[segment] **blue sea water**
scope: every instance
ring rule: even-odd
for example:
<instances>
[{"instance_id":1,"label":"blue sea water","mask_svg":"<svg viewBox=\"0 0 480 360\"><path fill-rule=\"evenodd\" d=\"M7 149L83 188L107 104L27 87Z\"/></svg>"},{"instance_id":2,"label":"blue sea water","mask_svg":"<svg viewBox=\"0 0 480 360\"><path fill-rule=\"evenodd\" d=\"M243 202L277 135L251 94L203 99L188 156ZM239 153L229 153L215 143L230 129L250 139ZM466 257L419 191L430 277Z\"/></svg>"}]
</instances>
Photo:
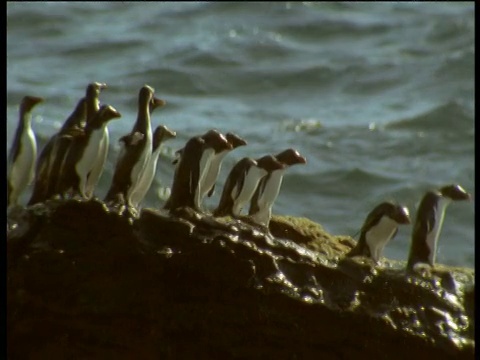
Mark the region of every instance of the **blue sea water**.
<instances>
[{"instance_id":1,"label":"blue sea water","mask_svg":"<svg viewBox=\"0 0 480 360\"><path fill-rule=\"evenodd\" d=\"M158 195L171 185L173 175L172 154L190 138L212 128L225 132L232 131L246 139L249 143L226 156L214 196L206 202L211 208L217 203L226 177L233 164L244 156L256 157L294 147L307 158L308 163L288 169L273 213L306 217L321 224L334 235L354 235L374 206L385 200L395 200L409 207L413 218L424 191L457 182L474 195L474 22L474 2L268 2L263 3L219 2L8 2L7 9L7 152L11 145L18 120L18 104L25 94L41 96L47 100L35 109L33 126L40 149L69 115L91 81L105 81L110 87L101 94L101 101L112 105L123 114L122 119L109 126L111 141L108 162L95 195L103 197L108 188L119 149L118 139L130 130L135 119L138 90L146 83L155 88L157 96L167 101L167 107L156 111L152 118L153 127L163 123L178 133L177 138L168 142L158 165L157 176L144 202L144 206L160 207L165 201ZM439 244L437 263L474 267L474 202L467 203L454 203L448 208ZM412 226L403 226L385 251L385 257L402 260L407 257ZM27 202L30 188L21 200Z\"/></svg>"}]
</instances>

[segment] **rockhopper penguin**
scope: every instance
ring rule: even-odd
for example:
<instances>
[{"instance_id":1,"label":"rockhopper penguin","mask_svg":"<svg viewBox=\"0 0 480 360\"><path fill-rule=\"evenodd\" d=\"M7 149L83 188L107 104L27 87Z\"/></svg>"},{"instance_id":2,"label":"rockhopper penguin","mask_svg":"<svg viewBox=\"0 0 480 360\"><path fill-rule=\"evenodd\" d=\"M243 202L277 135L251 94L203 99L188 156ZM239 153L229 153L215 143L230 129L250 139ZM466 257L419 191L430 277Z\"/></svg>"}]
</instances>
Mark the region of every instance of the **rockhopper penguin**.
<instances>
[{"instance_id":1,"label":"rockhopper penguin","mask_svg":"<svg viewBox=\"0 0 480 360\"><path fill-rule=\"evenodd\" d=\"M364 256L370 258L377 263L380 259L384 248L389 241L394 238L398 230L398 225L407 224L411 223L408 208L400 205L389 202L383 202L375 207L367 216L361 229L360 233L360 237L355 247L350 252L345 255L348 257L359 256Z\"/></svg>"},{"instance_id":2,"label":"rockhopper penguin","mask_svg":"<svg viewBox=\"0 0 480 360\"><path fill-rule=\"evenodd\" d=\"M447 185L435 191L428 191L421 200L417 213L415 223L413 229L409 256L407 266L407 270L412 270L417 263L424 263L434 267L436 255L438 239L443 223L446 207L453 201L461 201L470 199L470 195L459 185Z\"/></svg>"},{"instance_id":3,"label":"rockhopper penguin","mask_svg":"<svg viewBox=\"0 0 480 360\"><path fill-rule=\"evenodd\" d=\"M89 198L86 192L86 186L88 177L95 163L95 159L101 146L100 141L104 133L104 129L109 121L121 117L120 113L110 105L102 105L98 112L94 116L86 125L84 129L76 129L65 135L68 139L70 143L67 154L65 156L60 169L59 178L55 192L60 194L64 194L68 191L73 191L74 194L79 194L84 198Z\"/></svg>"},{"instance_id":4,"label":"rockhopper penguin","mask_svg":"<svg viewBox=\"0 0 480 360\"><path fill-rule=\"evenodd\" d=\"M193 137L188 141L183 150L180 150L181 155L176 166L171 194L165 205L165 209L173 210L179 207L185 206L190 207L198 211L201 210L200 203L199 188L206 171L209 167L211 159L218 153L233 148L224 136L216 130L211 130L201 136Z\"/></svg>"},{"instance_id":5,"label":"rockhopper penguin","mask_svg":"<svg viewBox=\"0 0 480 360\"><path fill-rule=\"evenodd\" d=\"M137 207L143 199L147 193L150 187L155 176L156 168L159 156L162 148L162 144L167 140L172 139L176 137L176 133L165 126L161 125L156 128L153 134L152 154L143 173L142 174L137 186L132 195L132 205Z\"/></svg>"},{"instance_id":6,"label":"rockhopper penguin","mask_svg":"<svg viewBox=\"0 0 480 360\"><path fill-rule=\"evenodd\" d=\"M25 96L22 100L19 111L19 122L17 127L12 145L10 149L7 167L7 207L17 204L18 198L25 188L31 183L34 178L35 163L37 154L37 145L35 135L31 126L31 121L32 117L31 112L36 105L44 101L43 98L31 96Z\"/></svg>"},{"instance_id":7,"label":"rockhopper penguin","mask_svg":"<svg viewBox=\"0 0 480 360\"><path fill-rule=\"evenodd\" d=\"M279 162L271 155L267 155L257 160L254 160L248 157L243 158L233 167L228 176L225 183L220 201L213 213L214 216L231 216L238 217L245 204L249 202L254 194L260 180L265 176L273 171L285 168L285 165Z\"/></svg>"},{"instance_id":8,"label":"rockhopper penguin","mask_svg":"<svg viewBox=\"0 0 480 360\"><path fill-rule=\"evenodd\" d=\"M306 164L306 159L295 150L290 148L276 155L275 158L281 163L285 165L285 168L273 171L260 180L259 184L252 198L250 205L249 214L255 223L262 225L268 228L271 217L273 204L279 193L285 171L287 168L296 164Z\"/></svg>"}]
</instances>

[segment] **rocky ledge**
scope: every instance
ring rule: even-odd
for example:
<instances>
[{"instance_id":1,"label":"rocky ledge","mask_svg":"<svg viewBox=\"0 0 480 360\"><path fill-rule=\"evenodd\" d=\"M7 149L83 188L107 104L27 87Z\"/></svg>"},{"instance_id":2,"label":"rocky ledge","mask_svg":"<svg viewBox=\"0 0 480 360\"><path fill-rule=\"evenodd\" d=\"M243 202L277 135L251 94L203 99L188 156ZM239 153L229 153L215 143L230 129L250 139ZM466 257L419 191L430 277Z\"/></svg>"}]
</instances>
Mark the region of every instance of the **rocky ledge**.
<instances>
[{"instance_id":1,"label":"rocky ledge","mask_svg":"<svg viewBox=\"0 0 480 360\"><path fill-rule=\"evenodd\" d=\"M405 263L385 260L378 266L362 258L346 259L342 256L355 244L351 238L328 235L321 226L306 219L276 216L270 226L272 237L245 222L227 218L215 219L182 208L171 215L152 209L144 209L137 218L120 215L99 201L51 200L46 203L15 211L7 220L7 348L9 359L258 359L463 359L474 359L474 270L442 267L420 273L405 274Z\"/></svg>"}]
</instances>

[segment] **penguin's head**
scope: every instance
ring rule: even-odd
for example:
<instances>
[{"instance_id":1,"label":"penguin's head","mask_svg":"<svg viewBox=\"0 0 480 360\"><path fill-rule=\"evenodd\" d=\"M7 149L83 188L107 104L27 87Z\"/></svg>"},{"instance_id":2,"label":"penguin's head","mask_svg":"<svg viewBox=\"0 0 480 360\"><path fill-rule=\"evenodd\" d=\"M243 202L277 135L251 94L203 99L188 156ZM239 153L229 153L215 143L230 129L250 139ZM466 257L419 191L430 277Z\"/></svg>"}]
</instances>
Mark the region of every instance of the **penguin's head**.
<instances>
[{"instance_id":1,"label":"penguin's head","mask_svg":"<svg viewBox=\"0 0 480 360\"><path fill-rule=\"evenodd\" d=\"M243 139L237 135L233 133L230 132L225 135L225 136L227 140L232 146L233 150L234 149L238 147L247 145L247 142Z\"/></svg>"},{"instance_id":2,"label":"penguin's head","mask_svg":"<svg viewBox=\"0 0 480 360\"><path fill-rule=\"evenodd\" d=\"M26 112L30 111L34 106L44 101L44 99L40 97L31 96L27 95L22 99L21 106L22 110Z\"/></svg>"},{"instance_id":3,"label":"penguin's head","mask_svg":"<svg viewBox=\"0 0 480 360\"><path fill-rule=\"evenodd\" d=\"M269 173L278 170L285 169L286 165L278 161L274 156L270 155L266 155L256 160L257 161L257 165L258 167L263 169Z\"/></svg>"},{"instance_id":4,"label":"penguin's head","mask_svg":"<svg viewBox=\"0 0 480 360\"><path fill-rule=\"evenodd\" d=\"M203 135L202 134L202 138L205 142L206 146L210 147L214 149L215 153L217 153L221 152L225 150L231 150L233 149L232 144L229 143L225 136L216 130L212 129L207 132Z\"/></svg>"},{"instance_id":5,"label":"penguin's head","mask_svg":"<svg viewBox=\"0 0 480 360\"><path fill-rule=\"evenodd\" d=\"M381 203L374 208L367 216L361 229L361 232L366 232L370 230L381 222L385 218L389 219L399 225L410 224L411 221L408 208L392 202L387 201Z\"/></svg>"},{"instance_id":6,"label":"penguin's head","mask_svg":"<svg viewBox=\"0 0 480 360\"><path fill-rule=\"evenodd\" d=\"M176 132L169 129L166 126L162 125L156 128L153 135L153 141L152 145L154 150L157 149L160 144L165 141L176 137Z\"/></svg>"},{"instance_id":7,"label":"penguin's head","mask_svg":"<svg viewBox=\"0 0 480 360\"><path fill-rule=\"evenodd\" d=\"M407 207L396 204L392 204L393 206L392 210L388 215L391 219L395 220L398 224L410 224L411 222L409 211Z\"/></svg>"},{"instance_id":8,"label":"penguin's head","mask_svg":"<svg viewBox=\"0 0 480 360\"><path fill-rule=\"evenodd\" d=\"M186 142L186 143L183 149L182 154L182 158L191 154L193 154L199 151L203 148L201 147L205 145L205 141L200 136L196 136L191 138Z\"/></svg>"},{"instance_id":9,"label":"penguin's head","mask_svg":"<svg viewBox=\"0 0 480 360\"><path fill-rule=\"evenodd\" d=\"M385 216L396 222L398 224L410 224L411 222L408 207L403 206L389 201L385 201L376 206L369 214L366 219L365 224L376 223L380 219ZM366 226L369 228L371 226Z\"/></svg>"},{"instance_id":10,"label":"penguin's head","mask_svg":"<svg viewBox=\"0 0 480 360\"><path fill-rule=\"evenodd\" d=\"M113 106L104 104L106 105L101 106L98 112L98 117L100 118L101 122L107 122L111 120L120 118L122 114L118 112Z\"/></svg>"},{"instance_id":11,"label":"penguin's head","mask_svg":"<svg viewBox=\"0 0 480 360\"><path fill-rule=\"evenodd\" d=\"M150 109L151 104L150 104L152 100L154 92L155 92L154 88L148 85L143 85L139 92L139 98L138 96L140 106L144 106L141 104L148 104Z\"/></svg>"},{"instance_id":12,"label":"penguin's head","mask_svg":"<svg viewBox=\"0 0 480 360\"><path fill-rule=\"evenodd\" d=\"M277 160L284 164L288 166L291 166L297 164L306 164L306 158L299 154L299 152L294 149L290 148L290 149L285 150L275 156Z\"/></svg>"},{"instance_id":13,"label":"penguin's head","mask_svg":"<svg viewBox=\"0 0 480 360\"><path fill-rule=\"evenodd\" d=\"M460 185L456 184L451 184L453 185L448 185L443 187L439 189L440 194L444 197L452 200L453 201L470 200L470 194L465 191Z\"/></svg>"},{"instance_id":14,"label":"penguin's head","mask_svg":"<svg viewBox=\"0 0 480 360\"><path fill-rule=\"evenodd\" d=\"M86 96L90 98L94 97L98 97L100 93L102 90L107 88L107 83L93 82L87 85Z\"/></svg>"}]
</instances>

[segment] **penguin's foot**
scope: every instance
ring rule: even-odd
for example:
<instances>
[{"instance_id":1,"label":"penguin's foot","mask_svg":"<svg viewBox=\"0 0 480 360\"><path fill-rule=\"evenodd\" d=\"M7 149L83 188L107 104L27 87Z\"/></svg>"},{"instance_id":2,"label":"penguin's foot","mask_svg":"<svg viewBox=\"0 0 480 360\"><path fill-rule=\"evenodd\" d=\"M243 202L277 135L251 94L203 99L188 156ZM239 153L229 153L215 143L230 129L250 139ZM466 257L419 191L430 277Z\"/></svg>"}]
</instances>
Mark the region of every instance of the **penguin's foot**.
<instances>
[{"instance_id":1,"label":"penguin's foot","mask_svg":"<svg viewBox=\"0 0 480 360\"><path fill-rule=\"evenodd\" d=\"M239 220L249 225L259 232L263 233L267 236L273 237L268 226L262 223L257 222L252 216L246 215L248 216L241 216L235 217Z\"/></svg>"},{"instance_id":2,"label":"penguin's foot","mask_svg":"<svg viewBox=\"0 0 480 360\"><path fill-rule=\"evenodd\" d=\"M183 206L171 210L170 213L172 215L186 220L196 222L194 223L201 221L204 216L204 214L197 209L192 208L187 206Z\"/></svg>"},{"instance_id":3,"label":"penguin's foot","mask_svg":"<svg viewBox=\"0 0 480 360\"><path fill-rule=\"evenodd\" d=\"M423 263L419 263L415 264L409 268L407 268L407 273L409 273L413 275L419 275L422 277L431 277L433 268L434 267L429 264Z\"/></svg>"},{"instance_id":4,"label":"penguin's foot","mask_svg":"<svg viewBox=\"0 0 480 360\"><path fill-rule=\"evenodd\" d=\"M132 205L127 205L129 206L125 206L125 208L123 216L125 216L131 218L137 218L139 214L139 212L136 207L135 207Z\"/></svg>"}]
</instances>

